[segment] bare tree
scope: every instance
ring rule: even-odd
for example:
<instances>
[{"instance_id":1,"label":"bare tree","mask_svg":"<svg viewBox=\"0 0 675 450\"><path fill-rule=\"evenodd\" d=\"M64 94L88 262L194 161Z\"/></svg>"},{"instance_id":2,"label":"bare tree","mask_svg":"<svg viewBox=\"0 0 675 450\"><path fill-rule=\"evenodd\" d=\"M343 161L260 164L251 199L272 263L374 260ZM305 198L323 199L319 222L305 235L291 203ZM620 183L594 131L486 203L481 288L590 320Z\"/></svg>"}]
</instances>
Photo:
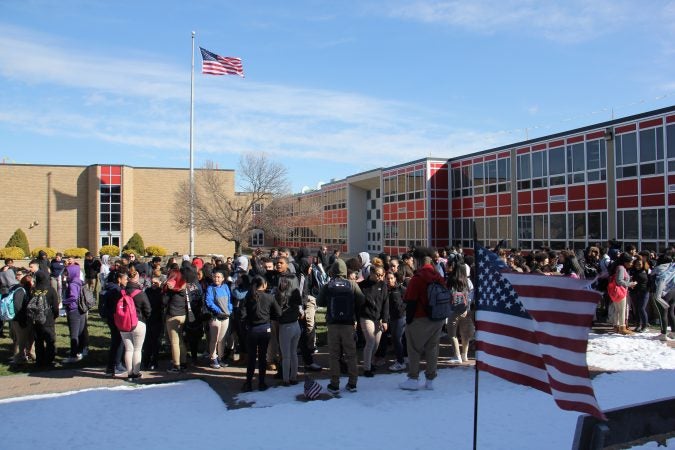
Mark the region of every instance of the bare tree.
<instances>
[{"instance_id":1,"label":"bare tree","mask_svg":"<svg viewBox=\"0 0 675 450\"><path fill-rule=\"evenodd\" d=\"M286 241L292 238L304 242L316 241L315 244L320 244L323 209L322 192L317 192L300 196L294 195L288 195L275 198L267 204L262 214L256 217L256 223L257 227L264 230L266 236Z\"/></svg>"},{"instance_id":2,"label":"bare tree","mask_svg":"<svg viewBox=\"0 0 675 450\"><path fill-rule=\"evenodd\" d=\"M275 198L288 192L287 169L281 164L274 161L265 153L246 153L241 156L237 173L239 192L233 193L234 184L231 172L218 171L213 161L207 161L202 169L195 172L194 199L194 226L196 231L217 233L222 239L235 243L235 252L241 252L242 245L247 243L252 230L256 228L254 218L257 213L257 204L262 208ZM174 200L178 218L177 227L182 230L190 229L190 191L189 180L180 184Z\"/></svg>"}]
</instances>

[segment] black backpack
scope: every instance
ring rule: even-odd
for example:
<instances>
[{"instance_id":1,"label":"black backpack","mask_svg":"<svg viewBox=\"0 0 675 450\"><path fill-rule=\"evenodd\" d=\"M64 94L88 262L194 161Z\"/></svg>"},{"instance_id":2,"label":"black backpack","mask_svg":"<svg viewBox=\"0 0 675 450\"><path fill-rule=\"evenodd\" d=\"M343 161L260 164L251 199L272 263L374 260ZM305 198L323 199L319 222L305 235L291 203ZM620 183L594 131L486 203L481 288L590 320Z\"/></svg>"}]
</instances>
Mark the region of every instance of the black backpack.
<instances>
[{"instance_id":1,"label":"black backpack","mask_svg":"<svg viewBox=\"0 0 675 450\"><path fill-rule=\"evenodd\" d=\"M428 301L427 314L430 320L435 321L445 320L449 317L453 311L452 300L452 292L439 282L430 282L427 287L427 293Z\"/></svg>"},{"instance_id":2,"label":"black backpack","mask_svg":"<svg viewBox=\"0 0 675 450\"><path fill-rule=\"evenodd\" d=\"M469 302L468 297L468 293L464 291L458 291L454 289L452 291L452 313L456 315L461 315L465 313L468 309Z\"/></svg>"},{"instance_id":3,"label":"black backpack","mask_svg":"<svg viewBox=\"0 0 675 450\"><path fill-rule=\"evenodd\" d=\"M352 324L354 320L355 305L354 288L349 280L342 278L334 278L327 283L327 315L326 317L327 323L346 324Z\"/></svg>"},{"instance_id":4,"label":"black backpack","mask_svg":"<svg viewBox=\"0 0 675 450\"><path fill-rule=\"evenodd\" d=\"M81 286L80 293L78 299L78 308L81 314L85 314L96 305L96 301L93 292L86 286Z\"/></svg>"},{"instance_id":5,"label":"black backpack","mask_svg":"<svg viewBox=\"0 0 675 450\"><path fill-rule=\"evenodd\" d=\"M26 315L29 323L40 325L44 325L46 323L49 312L49 307L47 299L47 290L35 290L32 297L31 297L26 306Z\"/></svg>"}]
</instances>

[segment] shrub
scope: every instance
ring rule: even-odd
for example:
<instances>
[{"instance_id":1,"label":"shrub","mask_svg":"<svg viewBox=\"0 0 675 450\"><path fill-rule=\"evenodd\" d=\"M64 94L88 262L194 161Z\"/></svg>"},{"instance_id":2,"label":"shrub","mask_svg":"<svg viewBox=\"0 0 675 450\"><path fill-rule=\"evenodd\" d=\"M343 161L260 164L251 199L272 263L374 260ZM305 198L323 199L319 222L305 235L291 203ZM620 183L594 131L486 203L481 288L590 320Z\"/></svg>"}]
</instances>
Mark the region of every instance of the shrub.
<instances>
[{"instance_id":1,"label":"shrub","mask_svg":"<svg viewBox=\"0 0 675 450\"><path fill-rule=\"evenodd\" d=\"M108 255L112 257L116 257L120 255L120 250L118 246L114 245L107 245L100 248L99 253L100 256L104 255Z\"/></svg>"},{"instance_id":2,"label":"shrub","mask_svg":"<svg viewBox=\"0 0 675 450\"><path fill-rule=\"evenodd\" d=\"M0 259L10 258L15 260L19 260L25 258L25 254L22 248L16 247L7 247L0 249Z\"/></svg>"},{"instance_id":3,"label":"shrub","mask_svg":"<svg viewBox=\"0 0 675 450\"><path fill-rule=\"evenodd\" d=\"M165 256L167 255L167 251L164 247L152 245L145 248L145 251L148 256Z\"/></svg>"},{"instance_id":4,"label":"shrub","mask_svg":"<svg viewBox=\"0 0 675 450\"><path fill-rule=\"evenodd\" d=\"M122 250L126 253L126 252L133 251L140 256L145 255L145 248L144 243L142 237L138 233L134 233L129 240Z\"/></svg>"},{"instance_id":5,"label":"shrub","mask_svg":"<svg viewBox=\"0 0 675 450\"><path fill-rule=\"evenodd\" d=\"M88 252L88 249L84 248L70 248L64 250L63 253L65 257L82 258L84 258L86 253Z\"/></svg>"},{"instance_id":6,"label":"shrub","mask_svg":"<svg viewBox=\"0 0 675 450\"><path fill-rule=\"evenodd\" d=\"M38 248L34 248L31 252L31 257L35 259L36 258L37 258L40 251L44 251L47 255L48 259L53 259L56 255L56 250L52 248L48 247L36 247Z\"/></svg>"},{"instance_id":7,"label":"shrub","mask_svg":"<svg viewBox=\"0 0 675 450\"><path fill-rule=\"evenodd\" d=\"M24 255L30 255L29 245L27 237L21 229L17 229L8 241L5 247L7 248L14 247L20 247L23 251Z\"/></svg>"}]
</instances>

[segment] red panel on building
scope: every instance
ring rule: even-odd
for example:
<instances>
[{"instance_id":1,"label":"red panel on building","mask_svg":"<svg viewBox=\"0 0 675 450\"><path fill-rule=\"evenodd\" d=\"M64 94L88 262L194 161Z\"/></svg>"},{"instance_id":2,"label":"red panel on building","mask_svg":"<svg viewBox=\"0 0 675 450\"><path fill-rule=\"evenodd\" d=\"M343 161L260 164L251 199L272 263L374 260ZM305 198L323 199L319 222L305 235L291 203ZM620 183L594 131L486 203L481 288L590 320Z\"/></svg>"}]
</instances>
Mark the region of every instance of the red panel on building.
<instances>
[{"instance_id":1,"label":"red panel on building","mask_svg":"<svg viewBox=\"0 0 675 450\"><path fill-rule=\"evenodd\" d=\"M533 213L544 213L548 212L548 203L537 203L533 204Z\"/></svg>"},{"instance_id":2,"label":"red panel on building","mask_svg":"<svg viewBox=\"0 0 675 450\"><path fill-rule=\"evenodd\" d=\"M511 213L511 206L502 206L500 207L499 208L499 214L502 215L510 215Z\"/></svg>"},{"instance_id":3,"label":"red panel on building","mask_svg":"<svg viewBox=\"0 0 675 450\"><path fill-rule=\"evenodd\" d=\"M618 197L623 196L629 196L638 194L638 185L637 180L627 180L623 181L617 181L617 188L616 192Z\"/></svg>"},{"instance_id":4,"label":"red panel on building","mask_svg":"<svg viewBox=\"0 0 675 450\"><path fill-rule=\"evenodd\" d=\"M558 187L556 188L551 188L550 190L550 194L551 196L556 195L565 195L565 188L563 187Z\"/></svg>"},{"instance_id":5,"label":"red panel on building","mask_svg":"<svg viewBox=\"0 0 675 450\"><path fill-rule=\"evenodd\" d=\"M643 129L658 126L662 126L663 122L661 118L657 118L659 119L655 119L644 121L645 122L640 122L639 127L641 129Z\"/></svg>"},{"instance_id":6,"label":"red panel on building","mask_svg":"<svg viewBox=\"0 0 675 450\"><path fill-rule=\"evenodd\" d=\"M568 210L571 211L583 211L586 209L586 205L584 200L577 200L573 201L568 201Z\"/></svg>"},{"instance_id":7,"label":"red panel on building","mask_svg":"<svg viewBox=\"0 0 675 450\"><path fill-rule=\"evenodd\" d=\"M531 193L530 191L527 191L523 192L518 192L517 195L517 202L519 205L522 204L527 204L531 203Z\"/></svg>"},{"instance_id":8,"label":"red panel on building","mask_svg":"<svg viewBox=\"0 0 675 450\"><path fill-rule=\"evenodd\" d=\"M447 213L449 204L449 201L444 199L442 200L437 199L436 201L435 199L435 209L439 212L443 212Z\"/></svg>"},{"instance_id":9,"label":"red panel on building","mask_svg":"<svg viewBox=\"0 0 675 450\"><path fill-rule=\"evenodd\" d=\"M528 147L524 148L521 148L517 150L517 153L518 155L528 153L530 152L530 148Z\"/></svg>"},{"instance_id":10,"label":"red panel on building","mask_svg":"<svg viewBox=\"0 0 675 450\"><path fill-rule=\"evenodd\" d=\"M462 200L460 199L452 199L452 207L453 213L454 213L461 210L462 208Z\"/></svg>"},{"instance_id":11,"label":"red panel on building","mask_svg":"<svg viewBox=\"0 0 675 450\"><path fill-rule=\"evenodd\" d=\"M506 151L508 152L503 152L498 154L498 158L509 158L510 156L510 152Z\"/></svg>"},{"instance_id":12,"label":"red panel on building","mask_svg":"<svg viewBox=\"0 0 675 450\"><path fill-rule=\"evenodd\" d=\"M553 141L548 143L548 148L552 148L564 146L564 140L556 140L558 141Z\"/></svg>"},{"instance_id":13,"label":"red panel on building","mask_svg":"<svg viewBox=\"0 0 675 450\"><path fill-rule=\"evenodd\" d=\"M532 212L532 208L531 205L527 204L519 204L517 210L519 215L520 214L529 214Z\"/></svg>"},{"instance_id":14,"label":"red panel on building","mask_svg":"<svg viewBox=\"0 0 675 450\"><path fill-rule=\"evenodd\" d=\"M606 183L599 183L595 184L590 184L587 186L588 198L606 198Z\"/></svg>"},{"instance_id":15,"label":"red panel on building","mask_svg":"<svg viewBox=\"0 0 675 450\"><path fill-rule=\"evenodd\" d=\"M550 212L562 212L566 211L568 205L564 202L554 202L549 205Z\"/></svg>"},{"instance_id":16,"label":"red panel on building","mask_svg":"<svg viewBox=\"0 0 675 450\"><path fill-rule=\"evenodd\" d=\"M572 187L568 187L568 200L580 200L585 199L586 195L586 190L584 186L570 186Z\"/></svg>"},{"instance_id":17,"label":"red panel on building","mask_svg":"<svg viewBox=\"0 0 675 450\"><path fill-rule=\"evenodd\" d=\"M596 132L590 133L586 135L586 139L588 140L592 140L597 139L604 138L605 134L605 132L603 131L598 131Z\"/></svg>"},{"instance_id":18,"label":"red panel on building","mask_svg":"<svg viewBox=\"0 0 675 450\"><path fill-rule=\"evenodd\" d=\"M615 134L619 134L628 132L635 131L636 129L636 125L634 124L624 126L615 128Z\"/></svg>"},{"instance_id":19,"label":"red panel on building","mask_svg":"<svg viewBox=\"0 0 675 450\"><path fill-rule=\"evenodd\" d=\"M453 162L452 164L451 162L451 167L454 168L458 168L462 165L461 164L460 162Z\"/></svg>"},{"instance_id":20,"label":"red panel on building","mask_svg":"<svg viewBox=\"0 0 675 450\"><path fill-rule=\"evenodd\" d=\"M617 208L636 208L638 205L638 197L636 196L632 196L628 197L618 197L617 200Z\"/></svg>"},{"instance_id":21,"label":"red panel on building","mask_svg":"<svg viewBox=\"0 0 675 450\"><path fill-rule=\"evenodd\" d=\"M642 195L649 194L661 194L665 192L664 185L664 181L663 177L652 177L648 178L641 178L640 182Z\"/></svg>"},{"instance_id":22,"label":"red panel on building","mask_svg":"<svg viewBox=\"0 0 675 450\"><path fill-rule=\"evenodd\" d=\"M461 162L461 165L464 166L468 166L472 164L472 160L465 160Z\"/></svg>"},{"instance_id":23,"label":"red panel on building","mask_svg":"<svg viewBox=\"0 0 675 450\"><path fill-rule=\"evenodd\" d=\"M473 199L471 198L463 198L462 201L462 209L471 209L473 206Z\"/></svg>"},{"instance_id":24,"label":"red panel on building","mask_svg":"<svg viewBox=\"0 0 675 450\"><path fill-rule=\"evenodd\" d=\"M581 142L585 141L584 140L584 136L577 136L575 137L567 138L567 144L571 144Z\"/></svg>"},{"instance_id":25,"label":"red panel on building","mask_svg":"<svg viewBox=\"0 0 675 450\"><path fill-rule=\"evenodd\" d=\"M666 123L675 123L675 115L670 116L666 117Z\"/></svg>"},{"instance_id":26,"label":"red panel on building","mask_svg":"<svg viewBox=\"0 0 675 450\"><path fill-rule=\"evenodd\" d=\"M448 169L439 169L431 178L431 188L439 190L448 190Z\"/></svg>"},{"instance_id":27,"label":"red panel on building","mask_svg":"<svg viewBox=\"0 0 675 450\"><path fill-rule=\"evenodd\" d=\"M548 190L546 189L540 189L538 190L534 190L532 191L533 201L535 203L544 203L548 202L548 196L549 198Z\"/></svg>"},{"instance_id":28,"label":"red panel on building","mask_svg":"<svg viewBox=\"0 0 675 450\"><path fill-rule=\"evenodd\" d=\"M538 145L534 145L532 148L533 151L542 150L547 148L546 144L536 144Z\"/></svg>"},{"instance_id":29,"label":"red panel on building","mask_svg":"<svg viewBox=\"0 0 675 450\"><path fill-rule=\"evenodd\" d=\"M607 203L606 199L602 199L590 200L589 198L588 203L588 210L606 210L607 208Z\"/></svg>"},{"instance_id":30,"label":"red panel on building","mask_svg":"<svg viewBox=\"0 0 675 450\"><path fill-rule=\"evenodd\" d=\"M473 163L478 163L483 162L483 157L477 157L477 158L472 159Z\"/></svg>"},{"instance_id":31,"label":"red panel on building","mask_svg":"<svg viewBox=\"0 0 675 450\"><path fill-rule=\"evenodd\" d=\"M675 206L675 194L670 194L668 195L669 199L669 205L674 206Z\"/></svg>"},{"instance_id":32,"label":"red panel on building","mask_svg":"<svg viewBox=\"0 0 675 450\"><path fill-rule=\"evenodd\" d=\"M425 211L426 207L426 201L424 200L417 200L413 203L415 203L415 209L419 211Z\"/></svg>"},{"instance_id":33,"label":"red panel on building","mask_svg":"<svg viewBox=\"0 0 675 450\"><path fill-rule=\"evenodd\" d=\"M498 212L496 207L489 207L491 208L486 208L485 211L486 216L497 216Z\"/></svg>"},{"instance_id":34,"label":"red panel on building","mask_svg":"<svg viewBox=\"0 0 675 450\"><path fill-rule=\"evenodd\" d=\"M497 206L497 195L493 194L491 194L485 196L485 206L488 207L492 207Z\"/></svg>"},{"instance_id":35,"label":"red panel on building","mask_svg":"<svg viewBox=\"0 0 675 450\"><path fill-rule=\"evenodd\" d=\"M502 206L510 205L511 203L511 194L507 193L505 194L499 194L499 205Z\"/></svg>"},{"instance_id":36,"label":"red panel on building","mask_svg":"<svg viewBox=\"0 0 675 450\"><path fill-rule=\"evenodd\" d=\"M645 207L665 206L665 194L656 194L654 195L643 195L639 198L641 198L641 206Z\"/></svg>"},{"instance_id":37,"label":"red panel on building","mask_svg":"<svg viewBox=\"0 0 675 450\"><path fill-rule=\"evenodd\" d=\"M495 160L497 155L495 154L491 154L493 155L488 155L484 157L485 162L486 161Z\"/></svg>"}]
</instances>

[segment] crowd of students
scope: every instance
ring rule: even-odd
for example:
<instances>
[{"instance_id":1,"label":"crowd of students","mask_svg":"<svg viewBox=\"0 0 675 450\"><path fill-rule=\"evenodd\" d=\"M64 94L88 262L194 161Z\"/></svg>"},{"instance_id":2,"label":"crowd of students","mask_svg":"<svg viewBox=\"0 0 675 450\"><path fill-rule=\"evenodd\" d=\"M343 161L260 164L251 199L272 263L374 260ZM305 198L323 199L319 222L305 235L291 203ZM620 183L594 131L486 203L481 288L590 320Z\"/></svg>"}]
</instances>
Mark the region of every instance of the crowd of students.
<instances>
[{"instance_id":1,"label":"crowd of students","mask_svg":"<svg viewBox=\"0 0 675 450\"><path fill-rule=\"evenodd\" d=\"M87 355L89 311L82 311L80 290L99 292L98 312L109 326L110 336L106 374L131 380L141 377L143 370L158 370L163 339L170 348L169 372L182 372L206 359L213 370L239 362L247 364L244 391L252 390L256 368L258 390L267 390L267 372L272 370L285 386L298 384L299 353L305 372L323 370L314 360L316 349L316 310L325 306L331 394L340 393L340 375L347 374L346 390L356 392L359 375L372 378L380 370L408 373L401 389L432 389L437 370L440 339L445 332L449 336L456 364L466 363L475 329L471 312L473 257L456 248L438 249L417 248L397 258L383 253L373 258L367 251L347 260L323 246L315 256L306 250L273 249L265 256L259 249L250 257L239 255L226 258L155 258L140 262L132 252L113 261L105 255L99 260L88 254L82 268L71 258L55 257L50 263L43 254L23 269L16 268L10 259L0 271L0 294L13 297L16 316L10 323L14 349L12 363L19 366L33 359L38 367L49 367L55 364L55 322L60 314L66 316L70 337L69 356L61 362L69 364L80 360ZM516 249L494 248L512 270L551 276L565 276L596 279L596 287L606 292L598 309L597 321L609 321L618 334L646 331L651 321L660 323L660 340L671 340L675 327L675 267L673 246L658 255L629 246L623 250L612 240L605 246L591 246L582 252L541 250L526 254ZM454 311L446 322L429 319L427 287L432 282L442 283L455 295L467 299L468 308ZM132 298L138 322L133 329L121 331L114 321L118 302L124 295ZM627 288L623 298L609 298L614 285ZM426 360L424 384L419 381L421 358ZM361 369L359 373L357 350L360 343L363 348ZM389 343L393 344L392 364L386 364Z\"/></svg>"}]
</instances>

